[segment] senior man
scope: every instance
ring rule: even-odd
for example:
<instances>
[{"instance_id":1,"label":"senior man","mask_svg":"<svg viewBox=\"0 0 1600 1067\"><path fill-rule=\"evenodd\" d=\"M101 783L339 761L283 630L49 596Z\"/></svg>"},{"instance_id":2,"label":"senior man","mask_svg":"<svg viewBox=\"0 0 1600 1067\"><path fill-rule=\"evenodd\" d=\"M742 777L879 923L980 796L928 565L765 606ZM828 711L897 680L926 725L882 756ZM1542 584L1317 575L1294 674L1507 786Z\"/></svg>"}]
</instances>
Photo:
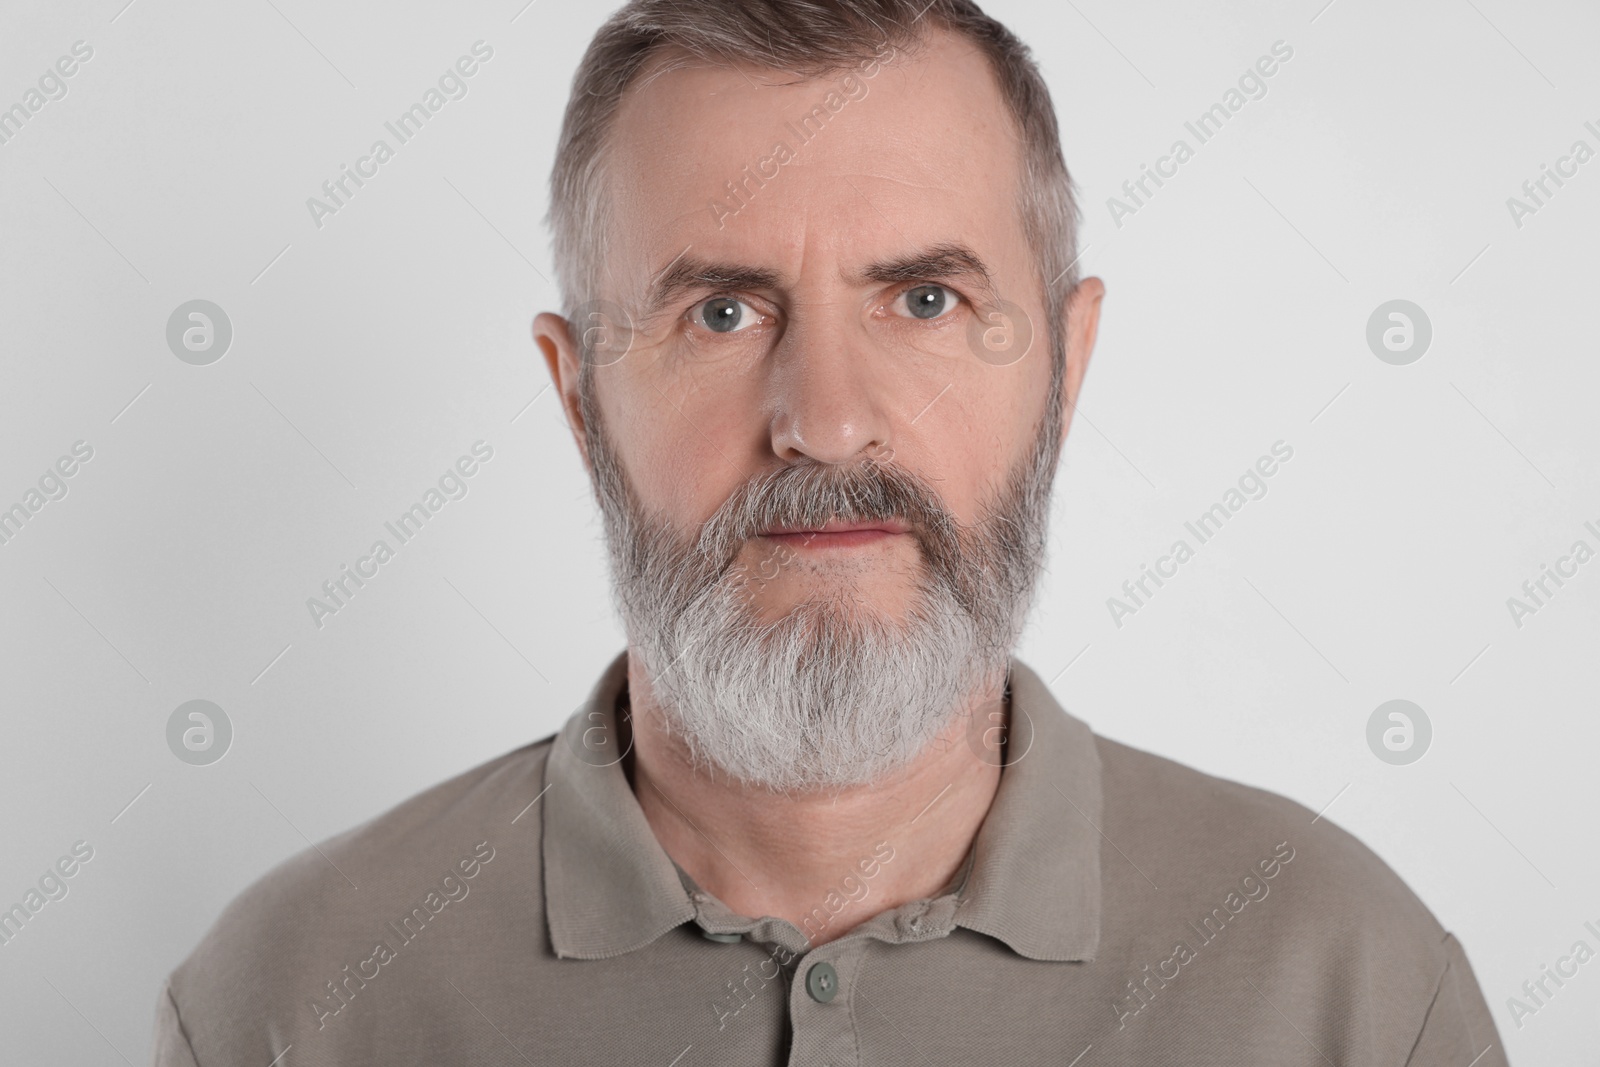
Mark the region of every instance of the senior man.
<instances>
[{"instance_id":1,"label":"senior man","mask_svg":"<svg viewBox=\"0 0 1600 1067\"><path fill-rule=\"evenodd\" d=\"M609 1064L1336 1064L1489 1067L1506 1061L1464 952L1392 871L1353 838L1295 803L1095 737L1013 653L1042 566L1052 479L1094 342L1103 284L1075 274L1075 210L1049 95L1023 44L965 0L634 0L605 24L581 61L552 178L552 221L566 316L540 314L533 327L598 496L627 643L561 732L473 769L284 864L239 897L172 977L159 1002L156 1063L198 1065L466 1063Z\"/></svg>"}]
</instances>

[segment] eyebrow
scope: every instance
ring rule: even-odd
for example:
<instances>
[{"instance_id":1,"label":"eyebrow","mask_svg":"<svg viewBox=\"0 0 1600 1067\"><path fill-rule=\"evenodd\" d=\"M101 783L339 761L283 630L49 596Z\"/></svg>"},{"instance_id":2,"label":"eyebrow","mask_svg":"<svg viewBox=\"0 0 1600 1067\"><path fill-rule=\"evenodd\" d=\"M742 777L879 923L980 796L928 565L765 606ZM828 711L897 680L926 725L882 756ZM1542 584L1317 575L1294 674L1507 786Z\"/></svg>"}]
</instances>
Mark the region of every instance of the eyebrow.
<instances>
[{"instance_id":1,"label":"eyebrow","mask_svg":"<svg viewBox=\"0 0 1600 1067\"><path fill-rule=\"evenodd\" d=\"M713 263L688 255L687 250L656 275L647 288L642 317L647 322L688 292L703 290L738 290L773 289L779 287L782 278L776 270L732 263Z\"/></svg>"},{"instance_id":2,"label":"eyebrow","mask_svg":"<svg viewBox=\"0 0 1600 1067\"><path fill-rule=\"evenodd\" d=\"M980 291L985 303L998 302L998 292L991 272L980 256L973 249L958 243L942 243L899 258L870 265L860 274L864 279L888 283L943 278L970 278Z\"/></svg>"},{"instance_id":3,"label":"eyebrow","mask_svg":"<svg viewBox=\"0 0 1600 1067\"><path fill-rule=\"evenodd\" d=\"M778 289L784 281L779 271L737 263L715 263L689 255L686 250L655 276L647 289L642 318L651 319L686 293L705 290L717 291ZM947 242L867 265L856 276L862 280L888 283L945 278L967 278L972 280L986 303L997 302L999 297L992 273L979 255L966 245Z\"/></svg>"}]
</instances>

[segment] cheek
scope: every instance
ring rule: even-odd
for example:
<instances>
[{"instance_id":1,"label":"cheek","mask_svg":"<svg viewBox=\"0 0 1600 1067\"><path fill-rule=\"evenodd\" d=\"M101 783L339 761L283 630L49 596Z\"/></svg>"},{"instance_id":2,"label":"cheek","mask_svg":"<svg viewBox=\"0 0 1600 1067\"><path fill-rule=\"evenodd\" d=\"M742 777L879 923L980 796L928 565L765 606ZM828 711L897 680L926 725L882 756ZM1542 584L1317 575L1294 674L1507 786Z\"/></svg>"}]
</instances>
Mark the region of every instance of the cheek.
<instances>
[{"instance_id":1,"label":"cheek","mask_svg":"<svg viewBox=\"0 0 1600 1067\"><path fill-rule=\"evenodd\" d=\"M934 408L906 430L915 433L915 450L897 449L896 457L934 486L948 508L965 524L978 519L981 504L1001 488L1004 480L1032 447L1048 389L1048 374L1041 376L1020 364L1002 369L980 364L962 374Z\"/></svg>"},{"instance_id":2,"label":"cheek","mask_svg":"<svg viewBox=\"0 0 1600 1067\"><path fill-rule=\"evenodd\" d=\"M763 440L757 405L722 390L679 382L637 379L619 383L605 409L605 424L637 495L648 511L663 511L677 526L700 522L712 515L757 468L750 455L752 444Z\"/></svg>"}]
</instances>

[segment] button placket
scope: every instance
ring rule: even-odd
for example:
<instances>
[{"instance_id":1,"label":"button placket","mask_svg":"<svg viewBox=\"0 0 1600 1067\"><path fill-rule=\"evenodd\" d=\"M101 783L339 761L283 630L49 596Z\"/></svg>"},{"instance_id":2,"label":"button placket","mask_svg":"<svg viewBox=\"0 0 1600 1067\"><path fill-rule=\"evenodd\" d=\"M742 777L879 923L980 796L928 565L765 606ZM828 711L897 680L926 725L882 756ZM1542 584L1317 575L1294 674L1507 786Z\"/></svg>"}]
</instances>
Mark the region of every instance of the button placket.
<instances>
[{"instance_id":1,"label":"button placket","mask_svg":"<svg viewBox=\"0 0 1600 1067\"><path fill-rule=\"evenodd\" d=\"M859 1061L855 1028L854 988L862 957L871 941L868 937L848 936L813 950L797 960L790 996L792 1036L789 1066L797 1067L858 1067Z\"/></svg>"}]
</instances>

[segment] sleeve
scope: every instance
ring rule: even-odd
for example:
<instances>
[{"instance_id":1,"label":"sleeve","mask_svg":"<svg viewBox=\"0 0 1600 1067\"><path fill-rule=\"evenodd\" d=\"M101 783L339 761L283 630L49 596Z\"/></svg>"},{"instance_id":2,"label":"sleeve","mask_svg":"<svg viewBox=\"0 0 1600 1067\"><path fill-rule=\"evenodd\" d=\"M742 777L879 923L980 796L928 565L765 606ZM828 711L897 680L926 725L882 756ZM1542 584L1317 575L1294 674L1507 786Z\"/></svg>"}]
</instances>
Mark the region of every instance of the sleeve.
<instances>
[{"instance_id":1,"label":"sleeve","mask_svg":"<svg viewBox=\"0 0 1600 1067\"><path fill-rule=\"evenodd\" d=\"M1462 947L1453 935L1447 934L1443 944L1447 960L1434 997L1406 1065L1411 1067L1508 1067L1507 1058L1486 1002Z\"/></svg>"},{"instance_id":2,"label":"sleeve","mask_svg":"<svg viewBox=\"0 0 1600 1067\"><path fill-rule=\"evenodd\" d=\"M157 1006L151 1061L152 1067L199 1067L181 1021L169 982L164 987Z\"/></svg>"}]
</instances>

